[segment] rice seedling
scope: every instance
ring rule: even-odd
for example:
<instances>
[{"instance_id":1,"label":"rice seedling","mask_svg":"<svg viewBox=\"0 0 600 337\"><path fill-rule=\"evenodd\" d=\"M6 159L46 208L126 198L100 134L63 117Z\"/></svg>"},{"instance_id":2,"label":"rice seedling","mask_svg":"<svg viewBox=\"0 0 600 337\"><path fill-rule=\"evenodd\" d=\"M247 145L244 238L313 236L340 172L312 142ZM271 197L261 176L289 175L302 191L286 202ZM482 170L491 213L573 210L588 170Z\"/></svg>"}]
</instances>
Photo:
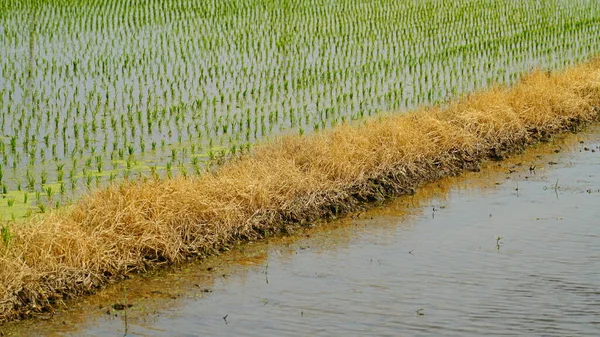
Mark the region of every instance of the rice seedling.
<instances>
[{"instance_id":1,"label":"rice seedling","mask_svg":"<svg viewBox=\"0 0 600 337\"><path fill-rule=\"evenodd\" d=\"M29 220L25 226L10 225L10 233L17 240L8 240L11 249L1 247L0 275L0 321L20 318L58 302L47 294L61 294L60 299L94 291L114 280L122 279L126 273L205 256L242 240L254 240L272 233L288 231L288 226L301 226L324 217L331 218L363 209L366 203L381 200L385 197L411 193L421 184L440 178L479 168L481 162L544 140L557 132L573 130L574 126L600 120L596 107L600 105L599 90L600 63L599 59L558 73L533 72L512 88L500 87L470 95L441 107L424 108L402 115L375 116L359 123L342 125L317 135L290 135L262 145L249 155L226 163L215 171L208 170L202 177L177 177L165 180L120 181L110 187L90 194L63 212L55 212ZM58 200L42 200L37 190L38 212L57 204ZM185 158L178 156L169 166L176 172ZM214 149L217 158L228 148ZM497 250L503 242L496 236ZM91 282L81 282L82 277L90 278ZM130 170L123 171L126 180Z\"/></svg>"},{"instance_id":2,"label":"rice seedling","mask_svg":"<svg viewBox=\"0 0 600 337\"><path fill-rule=\"evenodd\" d=\"M12 234L11 233L10 228L7 223L6 225L3 225L0 229L0 236L2 239L3 244L6 246L8 246L12 238Z\"/></svg>"},{"instance_id":3,"label":"rice seedling","mask_svg":"<svg viewBox=\"0 0 600 337\"><path fill-rule=\"evenodd\" d=\"M64 166L71 162L73 172L94 166L99 175L110 164L124 176L131 165L114 165L114 160L136 155L136 161L156 163L156 173L168 177L200 171L210 162L249 151L249 145L285 133L307 134L345 123L352 123L382 111L406 111L423 104L440 104L463 94L498 83L511 84L534 67L555 71L598 54L600 3L586 0L561 1L453 0L451 5L442 0L374 1L349 1L300 0L277 3L265 0L229 2L215 1L169 0L132 5L126 0L118 7L109 2L32 1L4 0L0 5L0 127L5 137L0 138L0 181L9 191L25 187L31 192L65 179ZM70 190L63 198L72 197L89 188L88 179L69 175ZM184 169L166 169L167 162L176 163L182 154L200 159L186 162ZM16 171L15 177L7 177L7 167ZM99 178L97 184L109 183Z\"/></svg>"},{"instance_id":4,"label":"rice seedling","mask_svg":"<svg viewBox=\"0 0 600 337\"><path fill-rule=\"evenodd\" d=\"M53 194L53 190L51 186L47 186L44 190L46 193L46 195L48 199L52 199Z\"/></svg>"}]
</instances>

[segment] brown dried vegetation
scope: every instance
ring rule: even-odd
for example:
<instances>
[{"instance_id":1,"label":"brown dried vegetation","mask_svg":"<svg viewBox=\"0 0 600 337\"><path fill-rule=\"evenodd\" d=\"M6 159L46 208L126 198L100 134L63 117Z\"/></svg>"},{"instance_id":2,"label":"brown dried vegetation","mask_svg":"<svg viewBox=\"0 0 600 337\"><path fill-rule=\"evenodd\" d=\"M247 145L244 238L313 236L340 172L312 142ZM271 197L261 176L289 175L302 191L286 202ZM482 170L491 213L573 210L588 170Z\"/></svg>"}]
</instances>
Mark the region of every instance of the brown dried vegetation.
<instances>
[{"instance_id":1,"label":"brown dried vegetation","mask_svg":"<svg viewBox=\"0 0 600 337\"><path fill-rule=\"evenodd\" d=\"M29 316L34 313L50 310L64 299L88 293L133 271L142 271L161 264L178 262L187 258L212 254L237 241L258 239L268 233L284 232L296 225L305 225L321 218L329 218L364 207L370 202L401 194L413 193L420 184L440 177L458 174L464 170L477 170L482 160L499 159L509 153L522 150L528 144L549 140L553 133L569 130L576 131L581 125L598 119L600 103L600 59L557 73L534 72L512 88L498 87L465 97L444 108L435 107L404 114L390 114L355 125L344 125L315 135L284 137L259 147L250 155L227 162L215 172L204 176L126 183L95 192L80 201L68 211L49 215L27 223L10 225L11 237L7 245L0 245L0 322Z\"/></svg>"}]
</instances>

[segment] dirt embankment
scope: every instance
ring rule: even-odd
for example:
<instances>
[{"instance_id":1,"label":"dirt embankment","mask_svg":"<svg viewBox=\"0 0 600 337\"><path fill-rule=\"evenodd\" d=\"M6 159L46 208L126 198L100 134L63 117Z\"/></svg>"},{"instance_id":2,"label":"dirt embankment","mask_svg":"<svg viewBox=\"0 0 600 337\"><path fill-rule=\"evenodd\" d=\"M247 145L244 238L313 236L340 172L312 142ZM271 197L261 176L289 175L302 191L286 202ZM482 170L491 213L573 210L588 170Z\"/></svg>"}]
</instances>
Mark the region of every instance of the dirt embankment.
<instances>
[{"instance_id":1,"label":"dirt embankment","mask_svg":"<svg viewBox=\"0 0 600 337\"><path fill-rule=\"evenodd\" d=\"M420 184L445 176L458 174L464 170L477 170L481 161L501 158L530 144L551 139L553 133L572 131L600 118L600 58L558 73L533 72L511 88L499 87L465 97L444 108L434 107L403 114L389 114L354 125L345 125L313 135L285 137L258 147L253 153L226 163L216 172L199 177L178 178L164 181L150 180L123 184L98 191L82 199L68 211L9 226L0 245L0 322L22 318L37 312L50 312L65 299L92 292L99 287L128 273L217 252L235 241L257 239L268 233L285 232L293 226L308 224L317 219L336 216L365 207L368 203L391 196L414 192Z\"/></svg>"}]
</instances>

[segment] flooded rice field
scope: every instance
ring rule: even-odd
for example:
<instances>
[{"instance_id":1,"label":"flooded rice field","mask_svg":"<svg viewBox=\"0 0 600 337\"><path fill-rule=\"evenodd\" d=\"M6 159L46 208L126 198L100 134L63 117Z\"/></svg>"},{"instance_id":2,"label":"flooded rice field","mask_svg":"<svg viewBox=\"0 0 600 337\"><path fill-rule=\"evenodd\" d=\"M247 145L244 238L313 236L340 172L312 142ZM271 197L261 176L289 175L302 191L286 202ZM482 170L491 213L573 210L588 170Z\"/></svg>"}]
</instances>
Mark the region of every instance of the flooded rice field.
<instances>
[{"instance_id":1,"label":"flooded rice field","mask_svg":"<svg viewBox=\"0 0 600 337\"><path fill-rule=\"evenodd\" d=\"M426 104L443 104L462 95L497 84L510 85L533 69L560 70L600 54L600 3L587 0L558 1L454 0L451 7L441 0L326 1L322 0L272 1L195 1L191 0L70 2L62 0L4 0L0 2L0 221L16 221L71 204L90 191L115 183L154 176L163 178L203 174L212 163L247 152L256 144L281 134L307 134L341 124L355 122L383 111L408 111Z\"/></svg>"},{"instance_id":2,"label":"flooded rice field","mask_svg":"<svg viewBox=\"0 0 600 337\"><path fill-rule=\"evenodd\" d=\"M260 336L269 335L336 335L479 336L483 335L596 336L600 334L600 244L600 127L594 127L583 133L545 144L503 162L490 162L479 172L437 182L420 189L415 196L402 197L367 212L298 232L296 236L270 239L268 243L250 243L202 262L196 262L145 275L137 275L84 300L68 304L68 309L34 320L0 328L5 335L173 336L226 335Z\"/></svg>"}]
</instances>

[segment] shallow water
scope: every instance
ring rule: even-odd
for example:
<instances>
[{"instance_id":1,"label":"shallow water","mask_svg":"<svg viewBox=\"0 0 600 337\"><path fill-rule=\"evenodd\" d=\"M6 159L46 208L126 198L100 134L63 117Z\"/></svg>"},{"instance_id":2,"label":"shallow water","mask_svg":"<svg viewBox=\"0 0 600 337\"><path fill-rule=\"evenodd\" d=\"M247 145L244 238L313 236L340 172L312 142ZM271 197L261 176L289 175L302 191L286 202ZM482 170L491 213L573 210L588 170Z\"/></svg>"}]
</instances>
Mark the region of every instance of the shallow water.
<instances>
[{"instance_id":1,"label":"shallow water","mask_svg":"<svg viewBox=\"0 0 600 337\"><path fill-rule=\"evenodd\" d=\"M3 328L7 335L28 335L159 336L234 335L254 336L275 335L338 335L477 336L485 335L600 336L600 180L600 126L547 144L500 163L490 163L480 172L437 182L419 190L415 196L400 198L369 212L300 232L298 236L272 239L269 244L253 243L200 263L189 264L146 276L137 276L82 301L71 303L68 309L47 320L39 319ZM124 312L109 308L113 303L134 304Z\"/></svg>"},{"instance_id":2,"label":"shallow water","mask_svg":"<svg viewBox=\"0 0 600 337\"><path fill-rule=\"evenodd\" d=\"M1 0L0 5L0 205L0 222L14 221L71 204L90 191L117 182L157 175L161 176L202 174L212 160L246 151L255 144L285 134L310 133L387 111L405 112L426 105L444 105L462 95L497 84L511 85L535 68L558 71L600 54L600 2L587 0L515 1L509 0L453 1L453 6L443 6L445 0L375 1L298 0L282 3L260 0L215 1L176 0L137 1L135 6L121 6L112 1L90 1L76 4L62 0L29 1Z\"/></svg>"}]
</instances>

